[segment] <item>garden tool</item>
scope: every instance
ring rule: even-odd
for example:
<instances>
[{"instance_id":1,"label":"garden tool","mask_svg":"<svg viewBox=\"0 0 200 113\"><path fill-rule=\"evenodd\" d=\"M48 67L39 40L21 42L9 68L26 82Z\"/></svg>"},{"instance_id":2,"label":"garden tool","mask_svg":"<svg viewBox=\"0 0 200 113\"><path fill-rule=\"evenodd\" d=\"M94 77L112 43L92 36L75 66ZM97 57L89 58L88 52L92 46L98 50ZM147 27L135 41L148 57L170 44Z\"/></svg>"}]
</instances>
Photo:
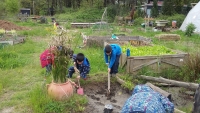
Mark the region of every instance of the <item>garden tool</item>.
<instances>
[{"instance_id":1,"label":"garden tool","mask_svg":"<svg viewBox=\"0 0 200 113\"><path fill-rule=\"evenodd\" d=\"M108 72L108 83L107 96L111 95L110 94L110 72Z\"/></svg>"},{"instance_id":2,"label":"garden tool","mask_svg":"<svg viewBox=\"0 0 200 113\"><path fill-rule=\"evenodd\" d=\"M81 88L80 83L78 78L78 84L79 86L77 90L77 94L82 95L84 94L83 88Z\"/></svg>"}]
</instances>

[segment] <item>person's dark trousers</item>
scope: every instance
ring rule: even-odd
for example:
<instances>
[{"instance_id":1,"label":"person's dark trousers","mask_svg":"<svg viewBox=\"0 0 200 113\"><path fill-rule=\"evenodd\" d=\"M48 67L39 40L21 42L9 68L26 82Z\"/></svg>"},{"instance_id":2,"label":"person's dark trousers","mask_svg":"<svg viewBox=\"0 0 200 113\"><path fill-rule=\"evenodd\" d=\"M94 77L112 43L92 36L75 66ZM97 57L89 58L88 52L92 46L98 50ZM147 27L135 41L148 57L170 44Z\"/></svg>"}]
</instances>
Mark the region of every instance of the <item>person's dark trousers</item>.
<instances>
[{"instance_id":1,"label":"person's dark trousers","mask_svg":"<svg viewBox=\"0 0 200 113\"><path fill-rule=\"evenodd\" d=\"M46 74L50 74L52 69L52 65L51 64L47 64L49 65L46 65Z\"/></svg>"},{"instance_id":2,"label":"person's dark trousers","mask_svg":"<svg viewBox=\"0 0 200 113\"><path fill-rule=\"evenodd\" d=\"M118 73L119 61L120 55L118 55L117 54L116 59L112 67L111 66L111 70L110 74L114 74Z\"/></svg>"},{"instance_id":3,"label":"person's dark trousers","mask_svg":"<svg viewBox=\"0 0 200 113\"><path fill-rule=\"evenodd\" d=\"M71 66L68 71L68 79L69 77L70 79L75 71L73 66Z\"/></svg>"}]
</instances>

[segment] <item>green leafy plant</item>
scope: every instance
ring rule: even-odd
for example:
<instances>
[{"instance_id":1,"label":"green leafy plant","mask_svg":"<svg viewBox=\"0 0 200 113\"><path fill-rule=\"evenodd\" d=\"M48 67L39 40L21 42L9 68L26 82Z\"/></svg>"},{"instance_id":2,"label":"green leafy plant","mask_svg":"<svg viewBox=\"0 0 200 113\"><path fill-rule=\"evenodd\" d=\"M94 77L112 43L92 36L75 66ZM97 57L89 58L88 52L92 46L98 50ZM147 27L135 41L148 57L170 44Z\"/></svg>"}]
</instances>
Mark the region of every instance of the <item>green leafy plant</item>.
<instances>
[{"instance_id":1,"label":"green leafy plant","mask_svg":"<svg viewBox=\"0 0 200 113\"><path fill-rule=\"evenodd\" d=\"M185 35L189 36L190 37L196 28L194 24L190 23L191 24L188 24L186 28Z\"/></svg>"},{"instance_id":2,"label":"green leafy plant","mask_svg":"<svg viewBox=\"0 0 200 113\"><path fill-rule=\"evenodd\" d=\"M52 37L52 41L50 45L50 49L52 56L52 70L53 78L54 82L59 83L65 83L66 81L66 77L68 66L70 59L69 54L71 50L71 45L70 47L71 39L69 36L67 36L66 32L64 32L62 31L61 33L56 35L57 36Z\"/></svg>"},{"instance_id":3,"label":"green leafy plant","mask_svg":"<svg viewBox=\"0 0 200 113\"><path fill-rule=\"evenodd\" d=\"M129 89L127 90L132 90L134 88L134 84L130 81L127 81L123 84L122 85L123 87Z\"/></svg>"},{"instance_id":4,"label":"green leafy plant","mask_svg":"<svg viewBox=\"0 0 200 113\"><path fill-rule=\"evenodd\" d=\"M126 53L126 49L129 48L131 52L131 56L140 56L155 55L163 55L170 54L174 54L176 53L170 50L170 49L165 47L165 46L158 45L150 46L143 46L135 47L129 44L125 45L123 45L122 48L122 52L125 53Z\"/></svg>"},{"instance_id":5,"label":"green leafy plant","mask_svg":"<svg viewBox=\"0 0 200 113\"><path fill-rule=\"evenodd\" d=\"M135 84L134 83L138 83L138 81L137 81L138 80L133 78L133 76L125 75L124 76L119 76L121 80L122 79L124 81L124 84L122 84L122 87L127 88L130 91L134 88ZM133 83L133 82L135 82Z\"/></svg>"},{"instance_id":6,"label":"green leafy plant","mask_svg":"<svg viewBox=\"0 0 200 113\"><path fill-rule=\"evenodd\" d=\"M153 7L151 11L151 16L153 17L157 17L159 14L158 9L157 0L154 0L153 3Z\"/></svg>"}]
</instances>

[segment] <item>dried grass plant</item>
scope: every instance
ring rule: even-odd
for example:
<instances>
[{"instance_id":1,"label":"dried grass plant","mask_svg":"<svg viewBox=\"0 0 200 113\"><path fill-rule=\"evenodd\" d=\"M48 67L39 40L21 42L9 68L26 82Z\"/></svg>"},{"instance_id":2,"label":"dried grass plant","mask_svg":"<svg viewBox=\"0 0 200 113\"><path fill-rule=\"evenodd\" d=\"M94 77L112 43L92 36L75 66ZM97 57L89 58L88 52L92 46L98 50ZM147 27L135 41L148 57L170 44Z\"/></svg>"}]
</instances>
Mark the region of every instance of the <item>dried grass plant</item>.
<instances>
[{"instance_id":1,"label":"dried grass plant","mask_svg":"<svg viewBox=\"0 0 200 113\"><path fill-rule=\"evenodd\" d=\"M56 83L65 83L66 81L66 76L68 68L69 60L70 62L70 57L69 55L71 51L71 37L67 35L67 32L62 31L62 32L52 37L52 39L49 45L51 51L52 57L52 69L53 81Z\"/></svg>"}]
</instances>

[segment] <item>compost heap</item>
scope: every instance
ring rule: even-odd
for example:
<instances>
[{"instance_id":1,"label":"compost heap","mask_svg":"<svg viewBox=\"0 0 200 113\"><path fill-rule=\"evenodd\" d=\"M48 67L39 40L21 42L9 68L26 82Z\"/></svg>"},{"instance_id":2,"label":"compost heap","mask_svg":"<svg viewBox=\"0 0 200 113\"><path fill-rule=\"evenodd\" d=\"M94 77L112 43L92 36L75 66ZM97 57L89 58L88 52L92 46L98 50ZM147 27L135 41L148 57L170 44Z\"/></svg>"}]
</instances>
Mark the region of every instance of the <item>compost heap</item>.
<instances>
[{"instance_id":1,"label":"compost heap","mask_svg":"<svg viewBox=\"0 0 200 113\"><path fill-rule=\"evenodd\" d=\"M14 23L8 21L2 20L0 20L0 29L9 30L29 30L29 28L24 27L15 25Z\"/></svg>"}]
</instances>

